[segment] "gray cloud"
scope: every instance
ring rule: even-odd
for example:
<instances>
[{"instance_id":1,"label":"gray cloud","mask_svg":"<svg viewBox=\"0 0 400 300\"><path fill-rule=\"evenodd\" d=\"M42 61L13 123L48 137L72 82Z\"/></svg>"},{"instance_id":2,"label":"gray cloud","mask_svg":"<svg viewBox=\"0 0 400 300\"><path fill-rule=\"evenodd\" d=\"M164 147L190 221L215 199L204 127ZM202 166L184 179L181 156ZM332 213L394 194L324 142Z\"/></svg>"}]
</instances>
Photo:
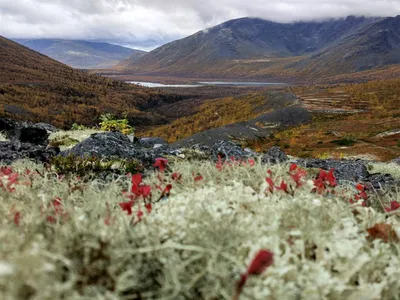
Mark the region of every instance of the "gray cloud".
<instances>
[{"instance_id":1,"label":"gray cloud","mask_svg":"<svg viewBox=\"0 0 400 300\"><path fill-rule=\"evenodd\" d=\"M147 48L152 48L163 43L186 36L230 19L247 16L258 17L279 22L307 21L343 17L350 15L383 16L394 16L400 14L400 0L250 0L246 1L240 0L0 0L0 35L12 38L66 38L100 40Z\"/></svg>"}]
</instances>

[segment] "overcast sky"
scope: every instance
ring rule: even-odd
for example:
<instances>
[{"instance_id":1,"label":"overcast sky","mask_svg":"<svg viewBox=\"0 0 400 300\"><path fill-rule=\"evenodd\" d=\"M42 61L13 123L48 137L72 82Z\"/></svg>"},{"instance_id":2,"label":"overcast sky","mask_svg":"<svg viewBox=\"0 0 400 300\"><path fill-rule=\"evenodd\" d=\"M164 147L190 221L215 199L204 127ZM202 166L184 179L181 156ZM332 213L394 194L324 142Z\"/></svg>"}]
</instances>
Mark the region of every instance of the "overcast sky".
<instances>
[{"instance_id":1,"label":"overcast sky","mask_svg":"<svg viewBox=\"0 0 400 300\"><path fill-rule=\"evenodd\" d=\"M344 17L350 15L383 16L391 16L400 15L400 0L0 0L0 35L10 38L60 38L94 40L106 41L133 46L144 49L149 49L172 40L192 34L200 30L213 26L230 19L248 16L257 17L280 22L290 22L294 21Z\"/></svg>"}]
</instances>

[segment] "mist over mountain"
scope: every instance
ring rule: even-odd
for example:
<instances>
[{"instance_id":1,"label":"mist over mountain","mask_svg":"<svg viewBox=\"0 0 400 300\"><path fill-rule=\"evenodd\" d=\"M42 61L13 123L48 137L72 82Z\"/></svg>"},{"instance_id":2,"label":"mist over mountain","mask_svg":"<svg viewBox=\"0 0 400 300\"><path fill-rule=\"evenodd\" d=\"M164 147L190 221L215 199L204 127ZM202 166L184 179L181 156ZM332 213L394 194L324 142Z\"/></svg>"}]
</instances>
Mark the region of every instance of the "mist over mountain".
<instances>
[{"instance_id":1,"label":"mist over mountain","mask_svg":"<svg viewBox=\"0 0 400 300\"><path fill-rule=\"evenodd\" d=\"M400 46L399 32L400 24L400 17L390 18L372 18L351 16L343 19L333 19L321 22L298 22L286 24L273 22L255 18L244 18L232 20L211 28L199 32L183 39L172 42L160 47L137 59L123 61L118 66L123 72L136 74L213 77L255 77L262 78L308 76L312 77L321 76L334 76L338 74L368 70L379 67L400 63L400 55L398 50Z\"/></svg>"}]
</instances>

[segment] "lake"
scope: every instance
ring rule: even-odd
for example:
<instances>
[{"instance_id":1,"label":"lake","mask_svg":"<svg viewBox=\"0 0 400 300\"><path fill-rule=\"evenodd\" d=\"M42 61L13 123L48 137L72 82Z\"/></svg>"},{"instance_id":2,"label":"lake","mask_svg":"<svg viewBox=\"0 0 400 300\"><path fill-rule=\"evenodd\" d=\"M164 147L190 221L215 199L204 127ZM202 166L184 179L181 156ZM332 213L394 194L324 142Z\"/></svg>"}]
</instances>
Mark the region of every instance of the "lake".
<instances>
[{"instance_id":1,"label":"lake","mask_svg":"<svg viewBox=\"0 0 400 300\"><path fill-rule=\"evenodd\" d=\"M225 82L219 81L201 82L197 82L197 84L164 84L152 82L131 81L127 81L127 83L135 84L145 86L143 87L156 88L166 87L181 88L189 88L205 86L251 86L255 87L260 86L268 86L285 85L284 83L280 83L258 82Z\"/></svg>"}]
</instances>

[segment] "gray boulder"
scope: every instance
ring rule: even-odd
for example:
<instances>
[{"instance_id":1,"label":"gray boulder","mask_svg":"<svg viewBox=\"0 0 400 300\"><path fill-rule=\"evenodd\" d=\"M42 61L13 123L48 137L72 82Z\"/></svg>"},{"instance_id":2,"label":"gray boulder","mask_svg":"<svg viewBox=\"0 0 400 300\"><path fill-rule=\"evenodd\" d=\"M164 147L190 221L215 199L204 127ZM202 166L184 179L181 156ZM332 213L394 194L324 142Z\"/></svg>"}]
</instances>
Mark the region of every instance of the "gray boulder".
<instances>
[{"instance_id":1,"label":"gray boulder","mask_svg":"<svg viewBox=\"0 0 400 300\"><path fill-rule=\"evenodd\" d=\"M54 126L50 124L44 123L37 123L33 125L35 126L34 127L46 130L48 133L52 133L57 131L57 128Z\"/></svg>"},{"instance_id":2,"label":"gray boulder","mask_svg":"<svg viewBox=\"0 0 400 300\"><path fill-rule=\"evenodd\" d=\"M119 159L137 159L145 165L153 164L156 158L159 158L171 155L176 155L179 151L170 149L167 145L154 149L148 149L140 147L138 143L132 143L128 137L118 132L108 132L106 133L100 133L92 134L89 138L69 149L62 152L61 155L64 156L72 155L81 157L92 156L99 158L106 158L110 159L114 158Z\"/></svg>"},{"instance_id":3,"label":"gray boulder","mask_svg":"<svg viewBox=\"0 0 400 300\"><path fill-rule=\"evenodd\" d=\"M335 177L340 181L350 181L355 182L366 181L369 175L370 175L367 168L365 162L361 161L335 160L306 159L299 161L299 165L309 168L317 168L322 169L328 171L333 168Z\"/></svg>"},{"instance_id":4,"label":"gray boulder","mask_svg":"<svg viewBox=\"0 0 400 300\"><path fill-rule=\"evenodd\" d=\"M288 161L289 159L285 153L278 147L273 147L270 149L262 156L261 161L262 163L267 164L273 164L282 163Z\"/></svg>"},{"instance_id":5,"label":"gray boulder","mask_svg":"<svg viewBox=\"0 0 400 300\"><path fill-rule=\"evenodd\" d=\"M7 141L5 142L0 142L0 162L5 164L9 164L16 160L23 159L30 159L34 160L38 162L49 162L51 158L59 153L59 148L49 147L44 146L46 145L36 145L29 143L23 143L19 141Z\"/></svg>"},{"instance_id":6,"label":"gray boulder","mask_svg":"<svg viewBox=\"0 0 400 300\"><path fill-rule=\"evenodd\" d=\"M230 141L220 141L215 144L210 150L211 158L214 161L218 161L218 160L220 156L222 160L229 160L230 158L234 158L237 160L244 160L257 157L257 153L254 152L248 149L244 149L240 146Z\"/></svg>"},{"instance_id":7,"label":"gray boulder","mask_svg":"<svg viewBox=\"0 0 400 300\"><path fill-rule=\"evenodd\" d=\"M24 143L30 143L36 145L47 145L49 133L48 129L55 129L52 125L41 123L35 124L28 122L17 121L6 118L0 118L0 131L5 133L7 138L14 141L18 140Z\"/></svg>"},{"instance_id":8,"label":"gray boulder","mask_svg":"<svg viewBox=\"0 0 400 300\"><path fill-rule=\"evenodd\" d=\"M163 139L158 137L146 137L144 138L140 138L138 141L139 146L146 148L151 148L149 149L158 148L161 146L165 146L169 144Z\"/></svg>"},{"instance_id":9,"label":"gray boulder","mask_svg":"<svg viewBox=\"0 0 400 300\"><path fill-rule=\"evenodd\" d=\"M111 158L111 157L127 159L129 158L133 158L138 155L138 150L136 146L127 137L121 133L117 132L107 132L105 133L100 133L92 134L89 138L74 146L73 148L63 151L60 155L66 156L71 155L83 157L88 156L93 156L99 158Z\"/></svg>"},{"instance_id":10,"label":"gray boulder","mask_svg":"<svg viewBox=\"0 0 400 300\"><path fill-rule=\"evenodd\" d=\"M365 180L366 183L371 187L372 187L377 190L381 189L381 187L391 185L395 185L396 183L394 178L389 174L382 174L378 173L376 174L369 174Z\"/></svg>"}]
</instances>

